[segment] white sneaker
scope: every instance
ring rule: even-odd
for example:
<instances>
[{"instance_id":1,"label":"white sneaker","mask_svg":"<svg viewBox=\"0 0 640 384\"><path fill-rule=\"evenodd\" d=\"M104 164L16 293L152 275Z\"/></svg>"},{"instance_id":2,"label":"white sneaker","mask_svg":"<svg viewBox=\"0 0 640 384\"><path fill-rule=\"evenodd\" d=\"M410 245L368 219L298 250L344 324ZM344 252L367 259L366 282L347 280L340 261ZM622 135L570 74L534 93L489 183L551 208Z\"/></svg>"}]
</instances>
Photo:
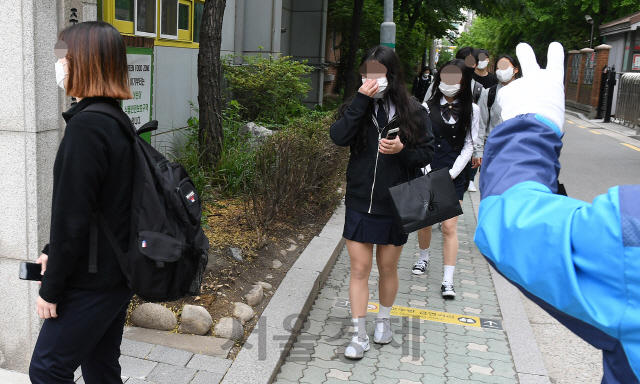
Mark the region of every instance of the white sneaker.
<instances>
[{"instance_id":1,"label":"white sneaker","mask_svg":"<svg viewBox=\"0 0 640 384\"><path fill-rule=\"evenodd\" d=\"M370 348L369 339L367 335L365 335L366 339L363 340L359 337L357 332L355 332L350 343L346 348L344 353L345 357L352 359L360 359L364 356L364 352L368 351Z\"/></svg>"},{"instance_id":2,"label":"white sneaker","mask_svg":"<svg viewBox=\"0 0 640 384\"><path fill-rule=\"evenodd\" d=\"M425 273L428 267L428 261L421 259L414 263L412 270L412 274L417 275L421 275Z\"/></svg>"},{"instance_id":3,"label":"white sneaker","mask_svg":"<svg viewBox=\"0 0 640 384\"><path fill-rule=\"evenodd\" d=\"M390 319L386 318L382 318L374 320L375 327L374 336L374 342L380 344L389 344L393 339L393 334L390 328Z\"/></svg>"},{"instance_id":4,"label":"white sneaker","mask_svg":"<svg viewBox=\"0 0 640 384\"><path fill-rule=\"evenodd\" d=\"M469 184L467 191L472 192L477 192L477 190L472 180Z\"/></svg>"}]
</instances>

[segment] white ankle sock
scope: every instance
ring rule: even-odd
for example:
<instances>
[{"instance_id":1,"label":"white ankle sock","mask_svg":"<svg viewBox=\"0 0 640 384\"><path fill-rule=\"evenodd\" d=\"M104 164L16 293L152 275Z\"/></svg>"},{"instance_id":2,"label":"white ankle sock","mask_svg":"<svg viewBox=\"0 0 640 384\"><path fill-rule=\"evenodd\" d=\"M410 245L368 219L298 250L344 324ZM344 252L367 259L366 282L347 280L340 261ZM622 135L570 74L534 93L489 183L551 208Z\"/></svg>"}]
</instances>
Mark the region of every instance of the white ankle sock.
<instances>
[{"instance_id":1,"label":"white ankle sock","mask_svg":"<svg viewBox=\"0 0 640 384\"><path fill-rule=\"evenodd\" d=\"M420 255L419 260L422 260L428 262L429 260L429 249L431 248L427 248L425 249L420 249Z\"/></svg>"},{"instance_id":2,"label":"white ankle sock","mask_svg":"<svg viewBox=\"0 0 640 384\"><path fill-rule=\"evenodd\" d=\"M390 314L392 307L387 307L380 305L380 307L379 311L377 315L377 319L384 318L390 318Z\"/></svg>"},{"instance_id":3,"label":"white ankle sock","mask_svg":"<svg viewBox=\"0 0 640 384\"><path fill-rule=\"evenodd\" d=\"M444 272L443 283L446 282L453 283L453 276L455 268L455 266L448 265L444 265Z\"/></svg>"},{"instance_id":4,"label":"white ankle sock","mask_svg":"<svg viewBox=\"0 0 640 384\"><path fill-rule=\"evenodd\" d=\"M359 340L366 340L367 336L366 331L366 317L361 317L363 318L352 318L352 321L354 329L354 335L357 331L358 335Z\"/></svg>"}]
</instances>

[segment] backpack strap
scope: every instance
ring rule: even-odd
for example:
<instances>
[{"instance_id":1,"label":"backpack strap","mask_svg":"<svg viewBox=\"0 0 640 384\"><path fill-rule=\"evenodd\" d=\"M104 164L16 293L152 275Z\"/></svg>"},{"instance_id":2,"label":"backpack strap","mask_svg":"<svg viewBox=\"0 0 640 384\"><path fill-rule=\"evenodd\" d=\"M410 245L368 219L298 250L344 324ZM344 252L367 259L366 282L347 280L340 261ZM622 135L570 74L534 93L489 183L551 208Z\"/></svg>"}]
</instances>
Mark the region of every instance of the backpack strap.
<instances>
[{"instance_id":1,"label":"backpack strap","mask_svg":"<svg viewBox=\"0 0 640 384\"><path fill-rule=\"evenodd\" d=\"M490 87L488 97L487 105L489 109L490 110L495 101L497 90L497 84Z\"/></svg>"},{"instance_id":2,"label":"backpack strap","mask_svg":"<svg viewBox=\"0 0 640 384\"><path fill-rule=\"evenodd\" d=\"M496 98L497 88L497 84L490 87L488 95L487 104L488 113L489 119L488 124L492 123L491 122L491 110L492 106L494 103Z\"/></svg>"},{"instance_id":3,"label":"backpack strap","mask_svg":"<svg viewBox=\"0 0 640 384\"><path fill-rule=\"evenodd\" d=\"M472 92L473 96L473 102L477 104L478 101L484 88L482 84L477 81L474 80Z\"/></svg>"},{"instance_id":4,"label":"backpack strap","mask_svg":"<svg viewBox=\"0 0 640 384\"><path fill-rule=\"evenodd\" d=\"M129 137L135 138L136 132L135 128L129 118L119 106L117 107L109 103L105 102L97 102L90 105L83 109L80 113L87 112L94 112L99 113L105 115L114 119Z\"/></svg>"},{"instance_id":5,"label":"backpack strap","mask_svg":"<svg viewBox=\"0 0 640 384\"><path fill-rule=\"evenodd\" d=\"M101 227L105 234L112 248L118 257L118 258L122 258L124 255L114 235L104 217L98 208L92 215L90 227L90 242L89 265L89 273L97 273L97 253L98 231L98 227Z\"/></svg>"}]
</instances>

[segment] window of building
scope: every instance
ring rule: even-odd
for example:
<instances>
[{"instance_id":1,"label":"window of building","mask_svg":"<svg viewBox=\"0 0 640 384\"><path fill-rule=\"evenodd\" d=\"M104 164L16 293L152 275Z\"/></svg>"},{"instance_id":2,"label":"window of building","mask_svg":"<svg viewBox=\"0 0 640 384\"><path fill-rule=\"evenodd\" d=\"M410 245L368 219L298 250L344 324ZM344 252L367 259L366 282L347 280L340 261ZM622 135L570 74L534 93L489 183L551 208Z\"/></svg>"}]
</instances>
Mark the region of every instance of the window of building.
<instances>
[{"instance_id":1,"label":"window of building","mask_svg":"<svg viewBox=\"0 0 640 384\"><path fill-rule=\"evenodd\" d=\"M194 14L193 21L194 19L193 34L193 41L199 44L200 40L200 35L201 25L204 7L204 3L194 2Z\"/></svg>"},{"instance_id":2,"label":"window of building","mask_svg":"<svg viewBox=\"0 0 640 384\"><path fill-rule=\"evenodd\" d=\"M156 37L156 14L157 16L156 7L156 0L136 0L136 5L135 9L136 13L135 18L136 22L135 33L137 35L151 37Z\"/></svg>"},{"instance_id":3,"label":"window of building","mask_svg":"<svg viewBox=\"0 0 640 384\"><path fill-rule=\"evenodd\" d=\"M174 39L178 39L178 0L160 0L161 7L160 30L160 37L165 38Z\"/></svg>"},{"instance_id":4,"label":"window of building","mask_svg":"<svg viewBox=\"0 0 640 384\"><path fill-rule=\"evenodd\" d=\"M180 0L178 11L178 40L192 40L191 31L191 11L192 7L190 2L186 0Z\"/></svg>"},{"instance_id":5,"label":"window of building","mask_svg":"<svg viewBox=\"0 0 640 384\"><path fill-rule=\"evenodd\" d=\"M133 22L134 18L134 0L115 0L115 19L122 21Z\"/></svg>"}]
</instances>

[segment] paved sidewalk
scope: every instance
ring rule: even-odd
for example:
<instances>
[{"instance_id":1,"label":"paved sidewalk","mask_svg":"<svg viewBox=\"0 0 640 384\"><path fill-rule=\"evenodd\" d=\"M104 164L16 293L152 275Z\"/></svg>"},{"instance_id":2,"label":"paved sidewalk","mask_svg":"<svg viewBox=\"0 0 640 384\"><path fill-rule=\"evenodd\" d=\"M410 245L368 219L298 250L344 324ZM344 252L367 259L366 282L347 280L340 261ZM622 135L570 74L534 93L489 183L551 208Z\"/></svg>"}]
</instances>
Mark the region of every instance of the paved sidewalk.
<instances>
[{"instance_id":1,"label":"paved sidewalk","mask_svg":"<svg viewBox=\"0 0 640 384\"><path fill-rule=\"evenodd\" d=\"M435 226L428 273L421 276L411 275L411 267L418 251L417 234L412 234L403 250L399 265L400 287L394 306L411 308L394 308L394 313L413 316L392 316L393 343L381 346L372 342L374 313L370 310L367 319L367 332L370 336L371 348L360 361L345 359L342 353L352 337L351 315L348 308L349 258L345 247L315 302L304 326L275 381L279 384L297 383L326 384L345 382L409 384L420 383L519 383L505 332L499 328L501 316L489 267L473 243L476 221L468 193L462 206L466 215L460 217L458 228L460 247L454 281L457 297L451 301L442 300L440 289L443 270L442 255L442 235ZM378 301L377 283L379 275L374 263L369 283L373 312Z\"/></svg>"},{"instance_id":2,"label":"paved sidewalk","mask_svg":"<svg viewBox=\"0 0 640 384\"><path fill-rule=\"evenodd\" d=\"M233 361L227 359L189 352L184 350L132 340L124 338L121 345L121 354L120 361L123 383L130 384L145 384L149 383L168 384L218 384ZM80 367L76 372L75 379L77 384L84 384Z\"/></svg>"}]
</instances>

